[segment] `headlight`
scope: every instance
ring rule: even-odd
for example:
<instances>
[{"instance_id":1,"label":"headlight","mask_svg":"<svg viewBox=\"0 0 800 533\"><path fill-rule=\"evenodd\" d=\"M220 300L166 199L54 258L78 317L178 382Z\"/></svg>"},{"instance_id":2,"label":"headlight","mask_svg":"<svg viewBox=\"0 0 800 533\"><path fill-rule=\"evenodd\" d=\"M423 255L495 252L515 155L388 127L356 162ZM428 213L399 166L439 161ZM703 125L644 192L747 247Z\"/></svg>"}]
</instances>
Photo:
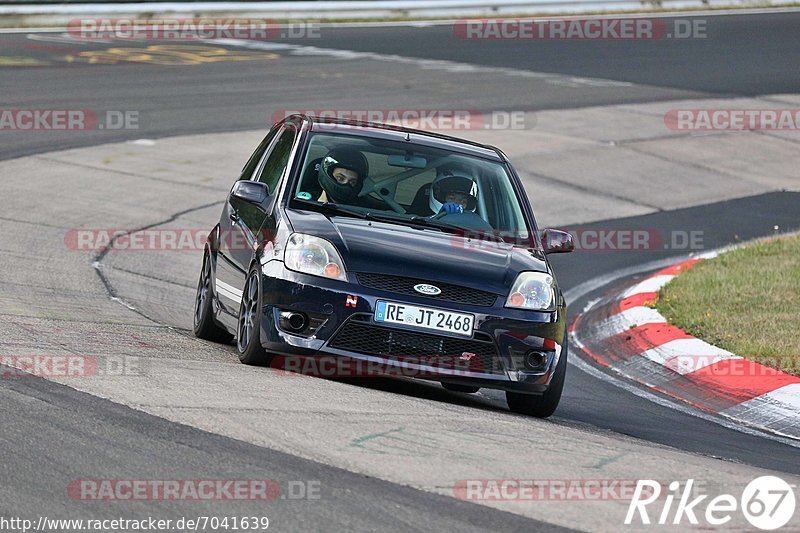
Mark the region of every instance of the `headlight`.
<instances>
[{"instance_id":1,"label":"headlight","mask_svg":"<svg viewBox=\"0 0 800 533\"><path fill-rule=\"evenodd\" d=\"M552 276L546 273L536 272L522 272L517 277L512 287L504 307L528 309L538 311L554 311L556 304L556 298L554 286L554 280Z\"/></svg>"},{"instance_id":2,"label":"headlight","mask_svg":"<svg viewBox=\"0 0 800 533\"><path fill-rule=\"evenodd\" d=\"M294 232L289 238L285 251L284 259L285 265L288 269L307 274L346 281L346 274L343 262L339 254L333 244L326 240L318 237Z\"/></svg>"}]
</instances>

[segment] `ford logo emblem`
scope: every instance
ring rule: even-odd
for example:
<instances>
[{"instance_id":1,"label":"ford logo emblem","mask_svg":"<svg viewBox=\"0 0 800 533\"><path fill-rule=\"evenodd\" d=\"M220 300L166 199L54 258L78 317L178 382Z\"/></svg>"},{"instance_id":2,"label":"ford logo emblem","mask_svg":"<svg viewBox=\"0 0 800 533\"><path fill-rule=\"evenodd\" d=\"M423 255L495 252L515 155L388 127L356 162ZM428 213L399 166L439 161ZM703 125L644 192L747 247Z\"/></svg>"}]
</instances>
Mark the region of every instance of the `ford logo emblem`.
<instances>
[{"instance_id":1,"label":"ford logo emblem","mask_svg":"<svg viewBox=\"0 0 800 533\"><path fill-rule=\"evenodd\" d=\"M427 284L418 284L414 286L414 290L419 293L425 295L429 295L433 296L441 294L441 289L433 285Z\"/></svg>"}]
</instances>

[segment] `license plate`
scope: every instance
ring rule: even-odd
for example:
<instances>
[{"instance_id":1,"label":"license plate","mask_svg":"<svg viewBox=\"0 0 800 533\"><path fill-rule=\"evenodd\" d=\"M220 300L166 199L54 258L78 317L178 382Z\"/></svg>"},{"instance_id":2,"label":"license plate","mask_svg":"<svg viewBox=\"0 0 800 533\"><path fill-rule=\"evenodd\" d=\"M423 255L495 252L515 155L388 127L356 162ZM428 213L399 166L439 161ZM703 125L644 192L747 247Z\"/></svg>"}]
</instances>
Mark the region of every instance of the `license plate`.
<instances>
[{"instance_id":1,"label":"license plate","mask_svg":"<svg viewBox=\"0 0 800 533\"><path fill-rule=\"evenodd\" d=\"M474 324L474 315L470 314L453 312L439 309L423 307L393 302L378 301L374 317L376 322L380 322L406 325L424 329L451 333L471 337Z\"/></svg>"}]
</instances>

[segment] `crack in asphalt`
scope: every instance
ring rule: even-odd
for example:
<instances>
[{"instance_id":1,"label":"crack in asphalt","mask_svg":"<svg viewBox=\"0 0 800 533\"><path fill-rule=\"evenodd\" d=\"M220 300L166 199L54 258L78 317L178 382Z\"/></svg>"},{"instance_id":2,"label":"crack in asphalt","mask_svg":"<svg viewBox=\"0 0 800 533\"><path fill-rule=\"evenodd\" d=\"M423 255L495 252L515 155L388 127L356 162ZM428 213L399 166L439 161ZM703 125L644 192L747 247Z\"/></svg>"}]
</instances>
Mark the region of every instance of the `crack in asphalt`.
<instances>
[{"instance_id":1,"label":"crack in asphalt","mask_svg":"<svg viewBox=\"0 0 800 533\"><path fill-rule=\"evenodd\" d=\"M36 222L18 219L11 217L6 217L0 216L0 220L5 221L18 223L31 225L35 226L46 227L57 229L64 229L68 230L73 228L58 225L45 223L41 222Z\"/></svg>"},{"instance_id":2,"label":"crack in asphalt","mask_svg":"<svg viewBox=\"0 0 800 533\"><path fill-rule=\"evenodd\" d=\"M597 196L622 201L640 207L644 207L659 212L664 210L663 208L646 203L636 201L626 197L588 187L536 172L526 171L528 175L540 179L544 181L553 183Z\"/></svg>"},{"instance_id":3,"label":"crack in asphalt","mask_svg":"<svg viewBox=\"0 0 800 533\"><path fill-rule=\"evenodd\" d=\"M0 313L0 317L9 317L30 319L47 321L73 323L80 324L102 324L112 326L125 326L141 328L161 329L162 328L169 327L162 324L156 324L152 325L127 322L105 322L97 320L81 320L65 318L49 317L38 316L7 313ZM173 329L180 329L178 328L170 328Z\"/></svg>"},{"instance_id":4,"label":"crack in asphalt","mask_svg":"<svg viewBox=\"0 0 800 533\"><path fill-rule=\"evenodd\" d=\"M192 284L184 283L172 280L165 279L161 277L132 270L124 268L118 267L113 267L114 270L127 273L132 275L141 277L165 283L172 285L191 289L195 289L195 286Z\"/></svg>"},{"instance_id":5,"label":"crack in asphalt","mask_svg":"<svg viewBox=\"0 0 800 533\"><path fill-rule=\"evenodd\" d=\"M109 245L97 253L92 260L91 264L97 274L110 298L118 302L144 318L154 323L168 328L172 330L177 330L177 328L164 324L153 318L146 313L138 309L133 305L121 298L106 274L102 270L103 265L102 263L106 256L114 249L114 245L119 237L128 236L135 232L142 231L170 223L187 214L218 205L222 204L224 201L215 201L213 202L204 204L179 211L174 213L167 218L144 226L127 231L121 234L117 234L110 240Z\"/></svg>"},{"instance_id":6,"label":"crack in asphalt","mask_svg":"<svg viewBox=\"0 0 800 533\"><path fill-rule=\"evenodd\" d=\"M224 191L225 189L211 186L203 185L191 182L184 182L129 172L107 167L103 167L54 158L47 157L42 155L35 155L34 158L50 162L75 166L79 168L83 168L116 174L124 176L133 177L154 181L162 183L167 183L171 185L177 185L197 188L206 190L219 191Z\"/></svg>"},{"instance_id":7,"label":"crack in asphalt","mask_svg":"<svg viewBox=\"0 0 800 533\"><path fill-rule=\"evenodd\" d=\"M625 148L639 154L650 156L663 161L676 165L703 171L725 177L743 181L749 183L755 183L746 177L728 172L723 170L711 167L694 162L688 161L677 161L669 157L657 153L644 150L633 145L628 145ZM777 188L772 191L767 191L772 192L779 190Z\"/></svg>"},{"instance_id":8,"label":"crack in asphalt","mask_svg":"<svg viewBox=\"0 0 800 533\"><path fill-rule=\"evenodd\" d=\"M748 130L748 132L757 134L774 139L781 140L787 143L792 144L800 144L800 140L796 139L792 139L772 133L768 130Z\"/></svg>"},{"instance_id":9,"label":"crack in asphalt","mask_svg":"<svg viewBox=\"0 0 800 533\"><path fill-rule=\"evenodd\" d=\"M73 355L80 355L80 353L69 347L67 343L58 341L51 338L49 338L44 341L47 342L52 346L54 346L64 351ZM36 329L31 327L28 325L12 321L14 325L27 332L33 337L36 333Z\"/></svg>"}]
</instances>

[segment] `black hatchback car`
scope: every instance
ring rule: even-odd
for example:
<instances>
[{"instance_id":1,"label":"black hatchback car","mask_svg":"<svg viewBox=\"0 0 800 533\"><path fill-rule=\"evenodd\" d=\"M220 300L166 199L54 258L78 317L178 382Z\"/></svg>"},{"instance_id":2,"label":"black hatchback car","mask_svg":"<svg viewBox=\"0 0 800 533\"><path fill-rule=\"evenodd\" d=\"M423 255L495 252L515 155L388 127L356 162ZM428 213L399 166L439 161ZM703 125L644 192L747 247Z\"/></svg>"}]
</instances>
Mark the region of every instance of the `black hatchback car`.
<instances>
[{"instance_id":1,"label":"black hatchback car","mask_svg":"<svg viewBox=\"0 0 800 533\"><path fill-rule=\"evenodd\" d=\"M196 297L194 332L200 338L235 342L242 363L296 365L295 361L356 361L378 374L397 374L438 381L449 390L468 393L487 388L504 390L511 411L542 417L552 415L560 400L567 364L566 305L546 254L573 250L572 236L557 230L538 231L531 207L518 177L505 154L496 148L442 135L386 125L321 119L295 114L274 125L252 155L228 195L219 222L209 234Z\"/></svg>"}]
</instances>

